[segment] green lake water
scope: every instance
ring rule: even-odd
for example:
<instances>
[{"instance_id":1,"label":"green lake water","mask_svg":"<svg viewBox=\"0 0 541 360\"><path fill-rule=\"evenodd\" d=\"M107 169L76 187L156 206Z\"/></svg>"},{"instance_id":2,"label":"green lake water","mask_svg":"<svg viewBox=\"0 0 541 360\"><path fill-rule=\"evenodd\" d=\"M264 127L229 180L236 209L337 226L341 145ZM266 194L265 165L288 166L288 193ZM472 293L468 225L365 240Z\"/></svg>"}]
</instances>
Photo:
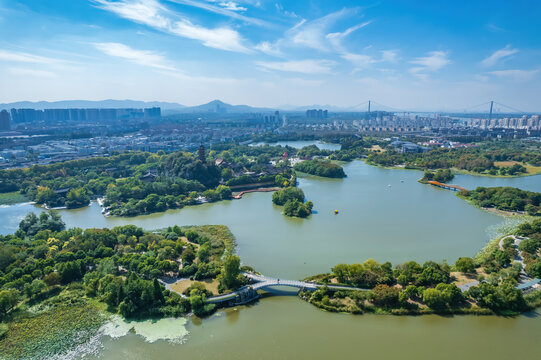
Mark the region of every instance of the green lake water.
<instances>
[{"instance_id":1,"label":"green lake water","mask_svg":"<svg viewBox=\"0 0 541 360\"><path fill-rule=\"evenodd\" d=\"M109 227L131 223L150 229L161 228L177 224L223 224L229 227L237 239L237 251L244 264L250 265L266 275L295 279L327 271L337 263L361 262L369 258L397 263L412 259L421 262L430 260L454 262L458 256L472 256L491 238L497 235L497 229L514 222L476 208L455 196L453 192L417 183L422 172L378 168L356 161L344 165L346 179L299 178L299 184L308 199L313 201L315 213L309 219L293 219L282 216L280 208L271 204L271 193L254 193L245 195L242 199L202 205L132 218L104 218L97 203L82 209L60 211L68 227ZM179 319L177 324L168 321L167 327L176 326L188 331L181 341L151 341L135 334L117 337L104 336L98 357L106 359L223 359L328 358L339 355L352 357L369 356L384 359L395 357L410 359L428 358L503 359L520 357L537 358L541 350L541 318L535 313L513 318L464 316L448 317L433 316L407 317L332 314L321 311L293 296L266 297L254 305L221 311L208 319ZM458 175L453 182L467 188L479 186L515 186L526 190L541 191L541 176L506 179ZM30 204L0 207L0 233L14 232L21 218L29 211L41 211Z\"/></svg>"}]
</instances>

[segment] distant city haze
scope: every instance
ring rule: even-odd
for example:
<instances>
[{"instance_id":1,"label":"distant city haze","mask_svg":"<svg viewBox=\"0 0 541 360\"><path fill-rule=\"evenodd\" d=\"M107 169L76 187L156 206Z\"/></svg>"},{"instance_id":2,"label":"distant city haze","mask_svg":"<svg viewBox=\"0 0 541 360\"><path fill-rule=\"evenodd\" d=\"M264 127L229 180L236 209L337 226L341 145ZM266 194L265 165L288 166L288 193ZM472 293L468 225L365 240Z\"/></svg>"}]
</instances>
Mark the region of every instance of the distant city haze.
<instances>
[{"instance_id":1,"label":"distant city haze","mask_svg":"<svg viewBox=\"0 0 541 360\"><path fill-rule=\"evenodd\" d=\"M494 100L524 112L541 111L539 96L541 92L541 39L538 26L541 2L524 0L463 2L447 1L384 1L362 4L355 1L291 1L287 2L242 0L234 2L150 0L58 0L54 1L26 0L16 1L0 0L0 75L2 79L0 102L123 99L175 103L193 107L218 99L230 104L244 104L259 108L292 109L296 107L361 110L358 105L371 100L387 106L379 110L478 112L486 110L486 102Z\"/></svg>"}]
</instances>

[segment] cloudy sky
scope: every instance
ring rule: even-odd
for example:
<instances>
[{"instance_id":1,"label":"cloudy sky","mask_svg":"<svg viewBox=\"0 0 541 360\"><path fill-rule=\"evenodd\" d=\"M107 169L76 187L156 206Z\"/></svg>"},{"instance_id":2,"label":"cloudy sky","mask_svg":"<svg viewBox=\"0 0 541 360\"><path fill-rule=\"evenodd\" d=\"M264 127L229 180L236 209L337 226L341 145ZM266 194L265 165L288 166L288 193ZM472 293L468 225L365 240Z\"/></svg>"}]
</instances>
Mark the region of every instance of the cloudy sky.
<instances>
[{"instance_id":1,"label":"cloudy sky","mask_svg":"<svg viewBox=\"0 0 541 360\"><path fill-rule=\"evenodd\" d=\"M356 1L182 0L0 0L0 102L79 99L99 100L108 98L121 99L172 101L192 106L218 98L229 103L262 106L329 104L344 107L353 107L370 99L397 109L414 110L465 110L492 99L525 111L541 111L541 34L539 28L540 0L427 1L393 0Z\"/></svg>"}]
</instances>

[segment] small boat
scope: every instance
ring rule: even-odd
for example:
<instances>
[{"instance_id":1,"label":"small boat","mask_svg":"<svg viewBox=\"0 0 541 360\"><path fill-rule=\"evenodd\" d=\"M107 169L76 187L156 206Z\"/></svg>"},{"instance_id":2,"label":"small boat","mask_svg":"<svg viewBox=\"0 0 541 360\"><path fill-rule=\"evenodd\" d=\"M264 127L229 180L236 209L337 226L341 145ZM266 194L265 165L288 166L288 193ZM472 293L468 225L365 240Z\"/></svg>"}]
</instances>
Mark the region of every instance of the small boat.
<instances>
[{"instance_id":1,"label":"small boat","mask_svg":"<svg viewBox=\"0 0 541 360\"><path fill-rule=\"evenodd\" d=\"M390 184L388 184L388 187L392 187L392 185Z\"/></svg>"},{"instance_id":2,"label":"small boat","mask_svg":"<svg viewBox=\"0 0 541 360\"><path fill-rule=\"evenodd\" d=\"M338 214L339 211L336 209L334 211L335 216L337 214Z\"/></svg>"},{"instance_id":3,"label":"small boat","mask_svg":"<svg viewBox=\"0 0 541 360\"><path fill-rule=\"evenodd\" d=\"M401 180L399 181L403 183L404 181L405 180Z\"/></svg>"}]
</instances>

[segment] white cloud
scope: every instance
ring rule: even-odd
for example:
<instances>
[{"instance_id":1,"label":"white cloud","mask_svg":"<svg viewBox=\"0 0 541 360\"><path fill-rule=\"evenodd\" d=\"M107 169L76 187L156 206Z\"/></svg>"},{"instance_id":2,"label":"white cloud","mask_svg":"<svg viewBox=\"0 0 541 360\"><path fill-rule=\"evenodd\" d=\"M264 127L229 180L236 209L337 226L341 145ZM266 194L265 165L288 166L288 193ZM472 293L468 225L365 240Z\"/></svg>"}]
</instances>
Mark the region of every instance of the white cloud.
<instances>
[{"instance_id":1,"label":"white cloud","mask_svg":"<svg viewBox=\"0 0 541 360\"><path fill-rule=\"evenodd\" d=\"M230 1L223 1L218 4L218 6L204 2L192 0L167 0L170 2L186 5L202 9L218 14L225 16L248 23L260 26L271 27L274 25L263 20L251 17L241 14L236 12L243 12L249 10L245 7L239 6L238 3ZM211 3L216 3L216 1L211 1Z\"/></svg>"},{"instance_id":2,"label":"white cloud","mask_svg":"<svg viewBox=\"0 0 541 360\"><path fill-rule=\"evenodd\" d=\"M175 22L170 31L175 34L188 38L201 41L205 46L230 51L246 53L250 51L242 44L243 40L238 32L234 30L225 27L212 29L199 26L192 24L188 19L183 19L183 20Z\"/></svg>"},{"instance_id":3,"label":"white cloud","mask_svg":"<svg viewBox=\"0 0 541 360\"><path fill-rule=\"evenodd\" d=\"M338 21L345 17L350 16L356 12L356 9L344 9L311 21L303 20L292 28L286 33L287 38L295 45L311 48L322 51L329 51L328 37L327 36L328 29ZM347 31L351 32L363 25L361 24L348 29ZM334 33L330 38L335 38L341 33Z\"/></svg>"},{"instance_id":4,"label":"white cloud","mask_svg":"<svg viewBox=\"0 0 541 360\"><path fill-rule=\"evenodd\" d=\"M533 70L524 70L512 69L508 70L499 70L486 73L497 77L506 79L518 82L523 82L532 80L539 72L539 69Z\"/></svg>"},{"instance_id":5,"label":"white cloud","mask_svg":"<svg viewBox=\"0 0 541 360\"><path fill-rule=\"evenodd\" d=\"M362 54L345 53L341 55L342 58L350 62L356 67L356 71L367 68L378 61L371 56Z\"/></svg>"},{"instance_id":6,"label":"white cloud","mask_svg":"<svg viewBox=\"0 0 541 360\"><path fill-rule=\"evenodd\" d=\"M247 11L247 8L245 7L240 6L236 3L231 1L225 1L227 2L222 2L218 4L221 6L225 9L233 11L238 11L242 12Z\"/></svg>"},{"instance_id":7,"label":"white cloud","mask_svg":"<svg viewBox=\"0 0 541 360\"><path fill-rule=\"evenodd\" d=\"M329 33L326 36L329 40L336 51L340 54L341 58L350 62L355 66L354 72L370 67L373 64L381 62L396 62L397 58L397 50L387 50L381 51L382 54L380 59L370 55L354 53L347 51L342 44L343 39L355 31L371 24L371 20L366 22L361 23L351 27L342 32ZM365 50L370 49L373 45L365 46Z\"/></svg>"},{"instance_id":8,"label":"white cloud","mask_svg":"<svg viewBox=\"0 0 541 360\"><path fill-rule=\"evenodd\" d=\"M420 66L414 67L409 69L409 72L413 75L423 79L427 78L427 73L432 72L436 72L443 68L451 63L451 62L448 58L447 52L441 51L428 52L428 56L417 58L409 62Z\"/></svg>"},{"instance_id":9,"label":"white cloud","mask_svg":"<svg viewBox=\"0 0 541 360\"><path fill-rule=\"evenodd\" d=\"M344 38L353 32L364 27L368 26L371 22L372 21L366 21L368 22L361 23L351 27L347 29L343 32L340 32L330 33L325 36L332 41L335 39L339 40Z\"/></svg>"},{"instance_id":10,"label":"white cloud","mask_svg":"<svg viewBox=\"0 0 541 360\"><path fill-rule=\"evenodd\" d=\"M20 52L16 52L5 50L0 50L0 61L4 61L20 63L25 63L48 64L54 64L62 62L62 60L51 58L39 56L32 54Z\"/></svg>"},{"instance_id":11,"label":"white cloud","mask_svg":"<svg viewBox=\"0 0 541 360\"><path fill-rule=\"evenodd\" d=\"M383 50L382 52L381 50L382 56L381 61L386 62L394 63L398 61L398 51L396 50Z\"/></svg>"},{"instance_id":12,"label":"white cloud","mask_svg":"<svg viewBox=\"0 0 541 360\"><path fill-rule=\"evenodd\" d=\"M512 55L517 53L519 49L512 49L509 44L505 48L497 50L492 54L486 58L481 61L481 65L485 67L491 67L495 65L501 60L507 58Z\"/></svg>"},{"instance_id":13,"label":"white cloud","mask_svg":"<svg viewBox=\"0 0 541 360\"><path fill-rule=\"evenodd\" d=\"M56 74L52 72L43 70L32 69L26 68L8 68L8 72L14 75L21 76L39 77L50 78L56 77Z\"/></svg>"},{"instance_id":14,"label":"white cloud","mask_svg":"<svg viewBox=\"0 0 541 360\"><path fill-rule=\"evenodd\" d=\"M121 0L117 1L103 0L94 0L100 8L109 11L129 20L152 27L159 30L183 37L199 41L205 46L229 51L245 53L251 51L243 45L243 40L238 32L227 27L209 28L193 24L189 19L182 17L178 14L171 11L155 0Z\"/></svg>"},{"instance_id":15,"label":"white cloud","mask_svg":"<svg viewBox=\"0 0 541 360\"><path fill-rule=\"evenodd\" d=\"M271 70L275 70L287 72L294 72L308 74L326 74L331 72L332 68L336 63L330 60L323 60L308 59L304 60L297 60L281 62L257 62L256 64L261 67L265 69Z\"/></svg>"},{"instance_id":16,"label":"white cloud","mask_svg":"<svg viewBox=\"0 0 541 360\"><path fill-rule=\"evenodd\" d=\"M280 49L280 45L281 41L279 39L277 42L273 43L266 41L264 41L256 45L254 48L268 55L277 56L282 56L283 54Z\"/></svg>"},{"instance_id":17,"label":"white cloud","mask_svg":"<svg viewBox=\"0 0 541 360\"><path fill-rule=\"evenodd\" d=\"M281 4L277 3L275 3L275 7L278 13L279 13L292 18L296 18L300 17L294 12L291 12L284 9L284 8Z\"/></svg>"},{"instance_id":18,"label":"white cloud","mask_svg":"<svg viewBox=\"0 0 541 360\"><path fill-rule=\"evenodd\" d=\"M119 43L95 43L94 46L99 50L107 55L124 59L137 64L158 69L170 71L178 71L173 66L169 65L163 56L151 51L134 49L126 45Z\"/></svg>"}]
</instances>

